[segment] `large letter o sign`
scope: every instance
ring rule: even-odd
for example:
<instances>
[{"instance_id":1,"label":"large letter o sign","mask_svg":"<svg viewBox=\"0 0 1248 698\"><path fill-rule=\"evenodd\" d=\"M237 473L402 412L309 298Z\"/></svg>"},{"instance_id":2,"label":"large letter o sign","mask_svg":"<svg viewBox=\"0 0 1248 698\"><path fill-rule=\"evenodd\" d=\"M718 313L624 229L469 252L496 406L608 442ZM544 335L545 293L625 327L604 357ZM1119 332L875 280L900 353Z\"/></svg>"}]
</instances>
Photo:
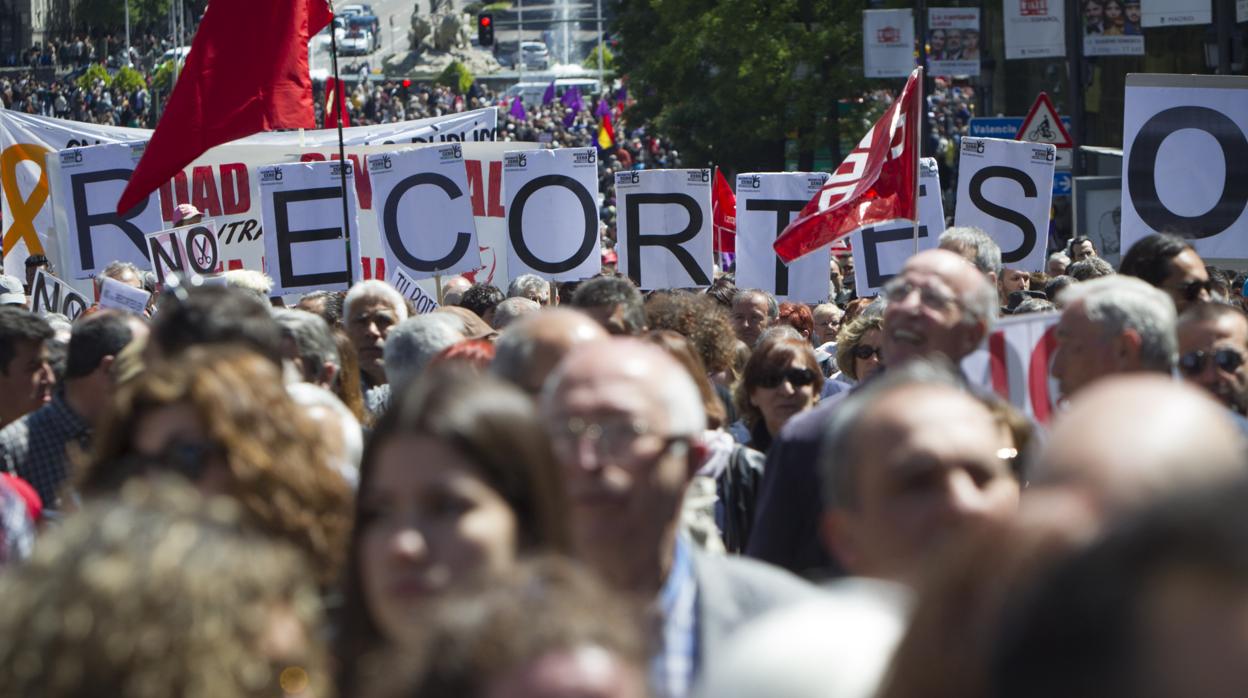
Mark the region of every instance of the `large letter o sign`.
<instances>
[{"instance_id":1,"label":"large letter o sign","mask_svg":"<svg viewBox=\"0 0 1248 698\"><path fill-rule=\"evenodd\" d=\"M1154 231L1179 233L1190 239L1211 237L1224 231L1239 219L1248 203L1248 139L1235 123L1222 113L1206 107L1183 106L1168 109L1156 114L1144 124L1135 138L1127 167L1127 186L1132 203L1141 219ZM1156 188L1155 175L1158 153L1163 142L1170 134L1183 129L1198 129L1209 134L1218 142L1226 162L1226 176L1220 199L1209 211L1194 217L1182 216L1167 209L1161 201Z\"/></svg>"},{"instance_id":2,"label":"large letter o sign","mask_svg":"<svg viewBox=\"0 0 1248 698\"><path fill-rule=\"evenodd\" d=\"M516 195L509 213L509 237L514 250L519 259L531 268L544 273L561 273L574 269L586 260L592 251L598 235L597 205L585 187L571 177L559 174L540 176L525 184ZM582 243L575 253L565 260L550 262L538 258L524 240L523 231L523 210L530 197L539 190L549 186L560 186L571 192L577 199L583 209L583 232Z\"/></svg>"}]
</instances>

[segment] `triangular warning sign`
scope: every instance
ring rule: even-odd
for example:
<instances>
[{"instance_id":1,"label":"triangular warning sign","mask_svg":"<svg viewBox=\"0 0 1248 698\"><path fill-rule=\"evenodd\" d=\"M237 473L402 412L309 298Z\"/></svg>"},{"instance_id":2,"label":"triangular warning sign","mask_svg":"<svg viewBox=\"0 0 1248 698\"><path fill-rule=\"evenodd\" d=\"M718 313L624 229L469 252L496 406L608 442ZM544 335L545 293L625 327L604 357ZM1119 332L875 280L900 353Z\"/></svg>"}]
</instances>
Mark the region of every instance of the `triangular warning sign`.
<instances>
[{"instance_id":1,"label":"triangular warning sign","mask_svg":"<svg viewBox=\"0 0 1248 698\"><path fill-rule=\"evenodd\" d=\"M1049 143L1054 145L1058 148L1073 148L1074 142L1058 114L1056 109L1046 92L1041 92L1029 111L1016 135L1014 140L1042 143Z\"/></svg>"}]
</instances>

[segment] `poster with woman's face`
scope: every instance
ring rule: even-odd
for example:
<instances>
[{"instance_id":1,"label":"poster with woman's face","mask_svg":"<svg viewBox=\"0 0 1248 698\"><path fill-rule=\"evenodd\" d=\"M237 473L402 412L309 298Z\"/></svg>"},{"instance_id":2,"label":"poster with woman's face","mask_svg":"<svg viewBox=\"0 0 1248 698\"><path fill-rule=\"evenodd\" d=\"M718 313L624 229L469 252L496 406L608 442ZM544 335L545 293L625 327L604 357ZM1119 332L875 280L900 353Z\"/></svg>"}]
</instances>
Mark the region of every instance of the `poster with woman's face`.
<instances>
[{"instance_id":1,"label":"poster with woman's face","mask_svg":"<svg viewBox=\"0 0 1248 698\"><path fill-rule=\"evenodd\" d=\"M930 8L929 13L929 29L927 38L928 58L928 70L931 75L955 77L978 76L980 72L980 17L978 8Z\"/></svg>"}]
</instances>

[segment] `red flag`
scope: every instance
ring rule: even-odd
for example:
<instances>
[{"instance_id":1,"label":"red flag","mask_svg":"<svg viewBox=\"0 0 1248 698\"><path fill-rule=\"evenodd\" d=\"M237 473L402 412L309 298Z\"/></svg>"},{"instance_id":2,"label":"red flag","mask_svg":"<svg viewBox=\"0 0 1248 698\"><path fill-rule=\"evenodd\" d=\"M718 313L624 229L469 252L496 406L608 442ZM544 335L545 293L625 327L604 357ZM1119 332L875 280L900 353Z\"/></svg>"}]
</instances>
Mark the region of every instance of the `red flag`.
<instances>
[{"instance_id":1,"label":"red flag","mask_svg":"<svg viewBox=\"0 0 1248 698\"><path fill-rule=\"evenodd\" d=\"M715 253L725 252L735 254L736 215L736 199L735 194L720 170L716 168L712 197L713 223L714 232L713 247Z\"/></svg>"},{"instance_id":2,"label":"red flag","mask_svg":"<svg viewBox=\"0 0 1248 698\"><path fill-rule=\"evenodd\" d=\"M893 219L915 219L917 203L918 150L917 135L921 122L921 69L916 69L910 76L900 96L868 132L819 192L777 238L773 249L786 263L824 246L862 226Z\"/></svg>"},{"instance_id":3,"label":"red flag","mask_svg":"<svg viewBox=\"0 0 1248 698\"><path fill-rule=\"evenodd\" d=\"M209 148L261 131L283 128L315 128L308 60L308 40L330 22L332 16L325 0L212 0L194 37L186 64L142 158L117 204L119 213L130 209Z\"/></svg>"},{"instance_id":4,"label":"red flag","mask_svg":"<svg viewBox=\"0 0 1248 698\"><path fill-rule=\"evenodd\" d=\"M339 114L341 117L341 124L344 128L350 126L349 111L346 102L346 84L340 79L329 77L326 81L326 91L324 109L325 116L324 123L324 128L336 128L339 124Z\"/></svg>"}]
</instances>

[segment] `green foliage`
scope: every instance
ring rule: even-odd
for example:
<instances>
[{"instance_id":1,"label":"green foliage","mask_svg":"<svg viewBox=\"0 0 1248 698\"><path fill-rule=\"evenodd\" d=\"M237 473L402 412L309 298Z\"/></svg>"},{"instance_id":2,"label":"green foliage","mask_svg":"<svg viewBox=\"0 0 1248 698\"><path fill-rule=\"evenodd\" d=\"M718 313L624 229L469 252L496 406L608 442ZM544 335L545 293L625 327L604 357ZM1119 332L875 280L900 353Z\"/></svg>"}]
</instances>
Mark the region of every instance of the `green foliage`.
<instances>
[{"instance_id":1,"label":"green foliage","mask_svg":"<svg viewBox=\"0 0 1248 698\"><path fill-rule=\"evenodd\" d=\"M125 20L125 3L117 0L78 0L73 6L73 17L76 24L97 27L122 27ZM128 0L130 8L130 18L132 27L165 21L169 11L170 0Z\"/></svg>"},{"instance_id":2,"label":"green foliage","mask_svg":"<svg viewBox=\"0 0 1248 698\"><path fill-rule=\"evenodd\" d=\"M153 73L151 85L154 89L167 90L171 87L173 79L174 69L174 60L168 60L158 65Z\"/></svg>"},{"instance_id":3,"label":"green foliage","mask_svg":"<svg viewBox=\"0 0 1248 698\"><path fill-rule=\"evenodd\" d=\"M605 71L610 72L614 70L614 55L604 43L601 47L603 56L603 66ZM592 70L597 70L598 66L598 55L599 47L596 45L583 62L583 67Z\"/></svg>"},{"instance_id":4,"label":"green foliage","mask_svg":"<svg viewBox=\"0 0 1248 698\"><path fill-rule=\"evenodd\" d=\"M137 71L127 66L123 66L113 77L112 87L123 90L127 95L146 86L143 76Z\"/></svg>"},{"instance_id":5,"label":"green foliage","mask_svg":"<svg viewBox=\"0 0 1248 698\"><path fill-rule=\"evenodd\" d=\"M436 79L437 84L449 87L458 94L463 95L467 93L474 83L475 78L469 69L458 61L453 61Z\"/></svg>"},{"instance_id":6,"label":"green foliage","mask_svg":"<svg viewBox=\"0 0 1248 698\"><path fill-rule=\"evenodd\" d=\"M621 42L614 58L617 72L628 79L630 95L638 101L631 111L632 118L651 121L674 140L687 166L715 163L733 172L783 167L785 140L795 139L800 149L809 153L840 141L842 135L861 136L857 118L834 119L841 100L855 99L867 89L862 73L861 12L867 4L862 0L653 0L649 2L619 2L615 29Z\"/></svg>"},{"instance_id":7,"label":"green foliage","mask_svg":"<svg viewBox=\"0 0 1248 698\"><path fill-rule=\"evenodd\" d=\"M102 81L103 85L107 88L111 83L111 78L104 66L98 63L93 63L87 69L76 81L79 88L88 91L92 89L98 81Z\"/></svg>"}]
</instances>

